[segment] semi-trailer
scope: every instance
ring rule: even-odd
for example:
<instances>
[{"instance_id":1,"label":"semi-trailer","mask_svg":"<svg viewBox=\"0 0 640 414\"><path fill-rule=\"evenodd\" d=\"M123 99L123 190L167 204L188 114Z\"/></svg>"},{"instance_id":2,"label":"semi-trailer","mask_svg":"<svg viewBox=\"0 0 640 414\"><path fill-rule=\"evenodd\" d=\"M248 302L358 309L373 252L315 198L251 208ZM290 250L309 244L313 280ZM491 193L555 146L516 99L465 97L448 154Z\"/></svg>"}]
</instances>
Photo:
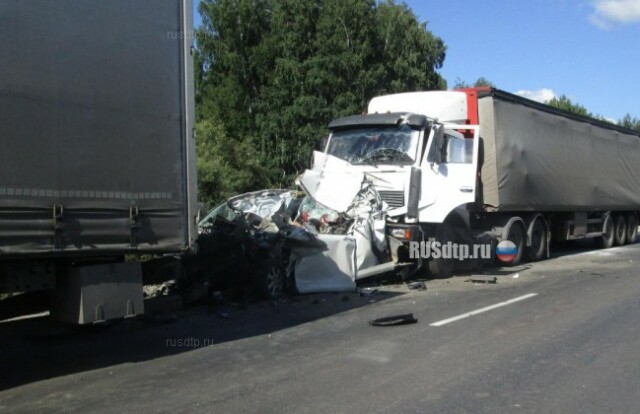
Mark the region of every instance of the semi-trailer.
<instances>
[{"instance_id":1,"label":"semi-trailer","mask_svg":"<svg viewBox=\"0 0 640 414\"><path fill-rule=\"evenodd\" d=\"M373 185L386 205L386 238L392 263L412 263L414 271L426 267L432 276L450 276L457 258L444 256L425 258L417 247L418 243L475 245L490 243L494 252L497 245L507 245L510 265L526 260L539 260L549 257L550 242L594 238L605 248L636 242L640 206L640 133L606 122L568 112L493 88L484 87L449 91L412 92L376 97L370 101L367 114L333 120L329 126L331 132L323 153L315 153L312 180L305 188L316 200L328 206L338 206L353 196L353 177L362 177Z\"/></svg>"},{"instance_id":2,"label":"semi-trailer","mask_svg":"<svg viewBox=\"0 0 640 414\"><path fill-rule=\"evenodd\" d=\"M140 262L125 263L125 255L178 253L190 248L197 236L197 216L194 127L192 0L113 0L107 1L31 0L27 1L0 1L0 51L0 267L0 292L5 298L0 305L35 291L51 291L51 315L61 320L83 324L139 314L143 309Z\"/></svg>"}]
</instances>

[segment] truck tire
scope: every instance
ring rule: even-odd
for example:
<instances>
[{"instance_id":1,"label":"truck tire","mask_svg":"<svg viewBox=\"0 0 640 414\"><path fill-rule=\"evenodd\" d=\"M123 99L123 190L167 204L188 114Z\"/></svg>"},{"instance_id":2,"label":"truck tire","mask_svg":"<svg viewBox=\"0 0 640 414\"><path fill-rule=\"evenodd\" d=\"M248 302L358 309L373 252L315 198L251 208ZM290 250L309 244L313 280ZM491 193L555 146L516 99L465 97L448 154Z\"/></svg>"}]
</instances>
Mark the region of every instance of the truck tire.
<instances>
[{"instance_id":1,"label":"truck tire","mask_svg":"<svg viewBox=\"0 0 640 414\"><path fill-rule=\"evenodd\" d=\"M514 266L518 265L522 262L523 252L525 245L525 240L526 234L522 224L519 222L514 222L509 228L506 239L514 243L516 247L517 251L517 256L509 263L503 265L510 266Z\"/></svg>"},{"instance_id":2,"label":"truck tire","mask_svg":"<svg viewBox=\"0 0 640 414\"><path fill-rule=\"evenodd\" d=\"M597 239L599 247L604 248L611 248L614 244L614 228L613 219L611 215L610 215L605 218L603 225L603 232L602 236Z\"/></svg>"},{"instance_id":3,"label":"truck tire","mask_svg":"<svg viewBox=\"0 0 640 414\"><path fill-rule=\"evenodd\" d=\"M614 218L614 241L616 246L621 246L625 244L627 239L627 224L623 215L616 215Z\"/></svg>"},{"instance_id":4,"label":"truck tire","mask_svg":"<svg viewBox=\"0 0 640 414\"><path fill-rule=\"evenodd\" d=\"M536 218L532 228L531 235L531 245L527 249L527 256L530 261L538 261L544 259L546 255L547 249L547 229L545 223L540 217Z\"/></svg>"},{"instance_id":5,"label":"truck tire","mask_svg":"<svg viewBox=\"0 0 640 414\"><path fill-rule=\"evenodd\" d=\"M434 278L445 278L450 277L453 273L455 263L455 259L451 258L446 259L441 257L437 259L431 258L428 261L428 265L429 275ZM450 241L454 242L454 232L450 224L444 223L437 227L435 238L435 240L443 245Z\"/></svg>"},{"instance_id":6,"label":"truck tire","mask_svg":"<svg viewBox=\"0 0 640 414\"><path fill-rule=\"evenodd\" d=\"M626 219L627 227L627 243L632 244L636 242L638 231L638 222L636 216L633 214L629 214Z\"/></svg>"}]
</instances>

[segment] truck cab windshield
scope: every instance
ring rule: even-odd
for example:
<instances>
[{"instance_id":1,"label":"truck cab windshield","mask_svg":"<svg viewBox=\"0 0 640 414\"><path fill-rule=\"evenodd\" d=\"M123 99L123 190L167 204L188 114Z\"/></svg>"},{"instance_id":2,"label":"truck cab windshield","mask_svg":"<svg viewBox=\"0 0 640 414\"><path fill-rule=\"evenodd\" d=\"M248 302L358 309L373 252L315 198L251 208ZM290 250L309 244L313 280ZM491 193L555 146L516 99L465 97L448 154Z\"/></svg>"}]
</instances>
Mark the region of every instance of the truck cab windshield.
<instances>
[{"instance_id":1,"label":"truck cab windshield","mask_svg":"<svg viewBox=\"0 0 640 414\"><path fill-rule=\"evenodd\" d=\"M419 132L406 125L389 127L373 127L334 131L329 142L327 153L355 165L411 165L415 163L419 136Z\"/></svg>"}]
</instances>

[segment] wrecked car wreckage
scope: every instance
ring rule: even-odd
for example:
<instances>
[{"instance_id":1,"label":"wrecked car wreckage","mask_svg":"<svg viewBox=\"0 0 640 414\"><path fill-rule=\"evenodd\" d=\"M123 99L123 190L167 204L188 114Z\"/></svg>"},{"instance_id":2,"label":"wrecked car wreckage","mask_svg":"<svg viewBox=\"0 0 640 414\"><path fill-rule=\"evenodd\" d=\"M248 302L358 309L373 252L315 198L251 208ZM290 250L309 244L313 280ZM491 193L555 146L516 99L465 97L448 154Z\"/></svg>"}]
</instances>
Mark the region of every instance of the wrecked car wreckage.
<instances>
[{"instance_id":1,"label":"wrecked car wreckage","mask_svg":"<svg viewBox=\"0 0 640 414\"><path fill-rule=\"evenodd\" d=\"M317 180L313 170L308 170L296 181L306 191L277 189L256 191L232 197L210 211L199 223L199 233L195 254L183 258L188 273L199 274L200 278L214 284L221 278L234 278L234 283L250 283L261 295L273 298L280 296L285 289L301 293L333 292L355 290L357 280L371 275L364 271L390 260L385 240L385 212L388 207L368 180L362 176L355 178L361 182L348 183L348 191L338 195L333 191L318 190L321 180ZM322 185L328 185L324 179ZM316 186L310 191L309 186Z\"/></svg>"}]
</instances>

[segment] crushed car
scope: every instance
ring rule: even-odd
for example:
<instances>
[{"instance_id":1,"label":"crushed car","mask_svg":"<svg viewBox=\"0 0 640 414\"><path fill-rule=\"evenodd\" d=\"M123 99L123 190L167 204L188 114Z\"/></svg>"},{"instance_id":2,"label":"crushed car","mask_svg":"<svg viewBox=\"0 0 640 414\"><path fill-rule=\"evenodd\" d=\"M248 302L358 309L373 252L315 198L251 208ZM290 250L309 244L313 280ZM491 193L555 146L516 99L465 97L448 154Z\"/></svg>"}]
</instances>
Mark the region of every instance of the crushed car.
<instances>
[{"instance_id":1,"label":"crushed car","mask_svg":"<svg viewBox=\"0 0 640 414\"><path fill-rule=\"evenodd\" d=\"M198 228L199 233L193 252L182 257L184 272L191 281L203 281L212 290L220 290L234 286L244 285L253 286L259 295L270 297L278 297L288 288L286 274L288 254L286 249L284 236L280 229L290 212L301 199L294 191L282 190L261 190L233 197L212 209L199 223Z\"/></svg>"},{"instance_id":2,"label":"crushed car","mask_svg":"<svg viewBox=\"0 0 640 414\"><path fill-rule=\"evenodd\" d=\"M369 276L364 271L389 261L384 232L386 206L372 185L365 179L351 187L350 202L336 202L321 203L305 189L313 180L298 181L303 190L272 189L256 191L232 197L213 209L200 221L195 253L184 258L185 265L192 277L203 279L217 288L225 284L249 284L259 293L270 298L278 297L287 290L303 293L346 291L354 290L358 274Z\"/></svg>"}]
</instances>

